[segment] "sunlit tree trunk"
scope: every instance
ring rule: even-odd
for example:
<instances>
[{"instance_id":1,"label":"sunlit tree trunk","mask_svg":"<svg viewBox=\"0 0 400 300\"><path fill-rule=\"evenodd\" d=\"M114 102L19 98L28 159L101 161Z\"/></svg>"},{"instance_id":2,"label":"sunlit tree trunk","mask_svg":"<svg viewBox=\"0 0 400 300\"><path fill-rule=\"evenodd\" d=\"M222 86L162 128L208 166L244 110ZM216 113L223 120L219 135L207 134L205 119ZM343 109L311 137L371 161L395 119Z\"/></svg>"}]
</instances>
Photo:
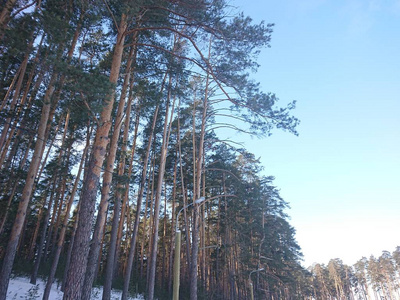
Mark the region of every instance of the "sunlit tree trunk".
<instances>
[{"instance_id":1,"label":"sunlit tree trunk","mask_svg":"<svg viewBox=\"0 0 400 300\"><path fill-rule=\"evenodd\" d=\"M82 287L85 276L89 251L89 245L92 219L94 215L96 197L100 178L101 168L104 160L109 139L108 135L111 127L111 115L115 97L115 90L113 90L107 99L107 103L103 108L96 133L88 169L88 173L83 185L81 201L79 222L76 233L74 245L71 256L71 262L68 273L67 278L63 300L68 300L82 299ZM119 76L125 38L125 31L127 27L127 17L123 14L120 21L117 39L115 44L110 74L110 82L116 84Z\"/></svg>"},{"instance_id":2,"label":"sunlit tree trunk","mask_svg":"<svg viewBox=\"0 0 400 300\"><path fill-rule=\"evenodd\" d=\"M97 263L100 253L101 239L104 233L104 228L106 221L111 187L113 176L114 166L122 124L123 122L127 91L129 84L134 49L132 46L128 59L128 63L125 72L125 76L114 124L113 132L106 160L105 171L104 169L101 194L101 198L95 227L91 243L88 262L82 294L82 300L89 300L91 297L91 291L95 276L95 271L98 267ZM111 290L111 282L105 281L103 292L103 299L109 299ZM119 203L114 203L118 210L118 215L114 214L114 218L118 221L119 213ZM115 248L115 245L110 246Z\"/></svg>"},{"instance_id":3,"label":"sunlit tree trunk","mask_svg":"<svg viewBox=\"0 0 400 300\"><path fill-rule=\"evenodd\" d=\"M40 163L45 143L45 136L47 124L49 117L51 105L51 98L55 89L54 85L56 78L56 74L54 73L50 81L49 86L45 95L41 115L34 152L31 161L24 188L18 208L17 214L8 243L0 275L0 299L5 299L9 281L18 243L24 223L28 206L32 193L33 187Z\"/></svg>"},{"instance_id":4,"label":"sunlit tree trunk","mask_svg":"<svg viewBox=\"0 0 400 300\"><path fill-rule=\"evenodd\" d=\"M106 271L102 299L107 300L111 298L111 290L113 278L114 265L115 257L117 234L119 221L119 217L121 201L120 197L115 197L114 210L111 233L110 236L110 244L107 255ZM123 119L123 109L128 88L130 82L131 66L136 57L136 51L133 46L129 54L127 67L126 67L124 83L121 94L121 99L118 108L117 117L115 122L116 124L113 135L109 155L110 159L107 159L107 163L110 167L114 165L120 132ZM112 174L112 169L109 176L109 181L107 186L107 190L102 192L102 195L109 194L109 185L111 184ZM129 122L127 121L125 129L126 134L129 130ZM130 97L130 101L128 101L128 106L131 107L132 97ZM130 116L127 113L125 120L129 120ZM103 184L107 182L103 177ZM122 160L124 154L122 154Z\"/></svg>"}]
</instances>

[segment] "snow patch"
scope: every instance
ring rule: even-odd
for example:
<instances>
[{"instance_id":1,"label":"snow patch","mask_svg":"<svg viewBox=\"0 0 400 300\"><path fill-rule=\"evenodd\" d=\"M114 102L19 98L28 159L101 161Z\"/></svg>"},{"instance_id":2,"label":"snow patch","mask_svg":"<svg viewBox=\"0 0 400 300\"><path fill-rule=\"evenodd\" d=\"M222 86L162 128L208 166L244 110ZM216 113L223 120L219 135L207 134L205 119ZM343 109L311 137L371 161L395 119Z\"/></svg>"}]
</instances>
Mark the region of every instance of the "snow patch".
<instances>
[{"instance_id":1,"label":"snow patch","mask_svg":"<svg viewBox=\"0 0 400 300\"><path fill-rule=\"evenodd\" d=\"M6 300L10 300L31 299L42 299L46 283L46 282L41 279L37 278L37 285L31 284L29 278L23 277L15 277L10 279ZM51 289L49 299L52 300L62 300L63 296L63 292L60 291L61 285L59 282L54 282ZM102 287L94 287L92 290L92 295L91 300L98 300L102 299ZM120 299L122 295L122 291L116 290L112 290L111 300L116 300ZM128 297L129 300L141 300L145 299L141 296L134 298Z\"/></svg>"}]
</instances>

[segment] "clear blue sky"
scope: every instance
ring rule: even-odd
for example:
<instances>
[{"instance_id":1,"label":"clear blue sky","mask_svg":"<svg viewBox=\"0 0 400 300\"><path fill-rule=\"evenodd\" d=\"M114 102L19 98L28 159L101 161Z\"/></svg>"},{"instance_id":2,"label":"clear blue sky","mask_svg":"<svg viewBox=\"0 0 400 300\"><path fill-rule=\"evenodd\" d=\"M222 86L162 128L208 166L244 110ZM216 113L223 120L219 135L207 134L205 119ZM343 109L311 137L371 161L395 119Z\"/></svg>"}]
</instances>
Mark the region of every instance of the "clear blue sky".
<instances>
[{"instance_id":1,"label":"clear blue sky","mask_svg":"<svg viewBox=\"0 0 400 300\"><path fill-rule=\"evenodd\" d=\"M302 248L306 267L314 262L327 263L332 258L341 258L346 264L353 264L363 256L380 255L382 250L393 251L400 242L399 230L400 226L400 0L254 0L250 1L238 0L232 3L256 21L264 20L275 25L270 48L263 51L259 60L261 66L255 77L262 85L265 91L275 92L281 100L282 106L296 98L298 105L294 113L301 121L298 138L288 133L275 131L272 137L259 141L240 137L246 144L246 148L260 158L265 168L265 174L276 176L275 184L281 189L281 195L291 204L291 223L297 230L297 240Z\"/></svg>"}]
</instances>

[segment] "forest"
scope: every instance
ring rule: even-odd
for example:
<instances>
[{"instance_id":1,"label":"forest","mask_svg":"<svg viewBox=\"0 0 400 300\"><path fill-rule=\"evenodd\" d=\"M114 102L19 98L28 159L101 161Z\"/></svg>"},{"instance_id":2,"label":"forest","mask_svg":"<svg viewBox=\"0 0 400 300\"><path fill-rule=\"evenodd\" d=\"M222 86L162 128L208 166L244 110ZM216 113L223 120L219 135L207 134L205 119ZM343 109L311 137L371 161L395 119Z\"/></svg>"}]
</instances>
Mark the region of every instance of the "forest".
<instances>
[{"instance_id":1,"label":"forest","mask_svg":"<svg viewBox=\"0 0 400 300\"><path fill-rule=\"evenodd\" d=\"M224 0L67 0L4 0L0 7L0 300L7 299L7 289L12 276L25 274L33 285L42 277L47 283L42 299L48 299L52 282L59 281L66 300L90 299L93 286L103 286L103 299L111 299L111 288L122 289L122 300L141 293L147 299L393 299L399 299L400 247L392 253L386 251L378 258L362 259L353 266L347 266L339 259L332 259L327 265L315 264L307 269L302 264L302 254L287 212L289 206L257 158L237 140L224 136L266 138L276 129L296 135L299 121L295 116L295 101L281 106L275 93L263 91L250 75L258 68L257 53L270 45L274 24L254 22Z\"/></svg>"}]
</instances>

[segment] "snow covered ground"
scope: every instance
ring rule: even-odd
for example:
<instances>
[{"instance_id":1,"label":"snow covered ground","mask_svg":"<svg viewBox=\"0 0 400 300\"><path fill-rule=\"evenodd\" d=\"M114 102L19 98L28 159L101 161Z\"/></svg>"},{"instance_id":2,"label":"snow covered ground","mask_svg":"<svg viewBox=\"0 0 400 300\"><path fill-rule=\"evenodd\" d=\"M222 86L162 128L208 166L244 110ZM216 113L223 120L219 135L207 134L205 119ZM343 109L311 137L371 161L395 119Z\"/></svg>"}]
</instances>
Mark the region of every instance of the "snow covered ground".
<instances>
[{"instance_id":1,"label":"snow covered ground","mask_svg":"<svg viewBox=\"0 0 400 300\"><path fill-rule=\"evenodd\" d=\"M30 284L29 278L21 277L15 277L10 280L10 282L7 293L7 300L35 299L42 299L43 294L45 287L45 282L38 278L36 285ZM49 299L52 300L62 300L63 294L60 290L60 286L56 281L52 287ZM94 287L92 291L92 295L91 300L96 300L102 298L102 289L98 287ZM120 299L122 293L121 291L113 290L112 292L111 299L114 300ZM141 297L135 298L131 298L130 296L129 300L142 300L145 299Z\"/></svg>"}]
</instances>

